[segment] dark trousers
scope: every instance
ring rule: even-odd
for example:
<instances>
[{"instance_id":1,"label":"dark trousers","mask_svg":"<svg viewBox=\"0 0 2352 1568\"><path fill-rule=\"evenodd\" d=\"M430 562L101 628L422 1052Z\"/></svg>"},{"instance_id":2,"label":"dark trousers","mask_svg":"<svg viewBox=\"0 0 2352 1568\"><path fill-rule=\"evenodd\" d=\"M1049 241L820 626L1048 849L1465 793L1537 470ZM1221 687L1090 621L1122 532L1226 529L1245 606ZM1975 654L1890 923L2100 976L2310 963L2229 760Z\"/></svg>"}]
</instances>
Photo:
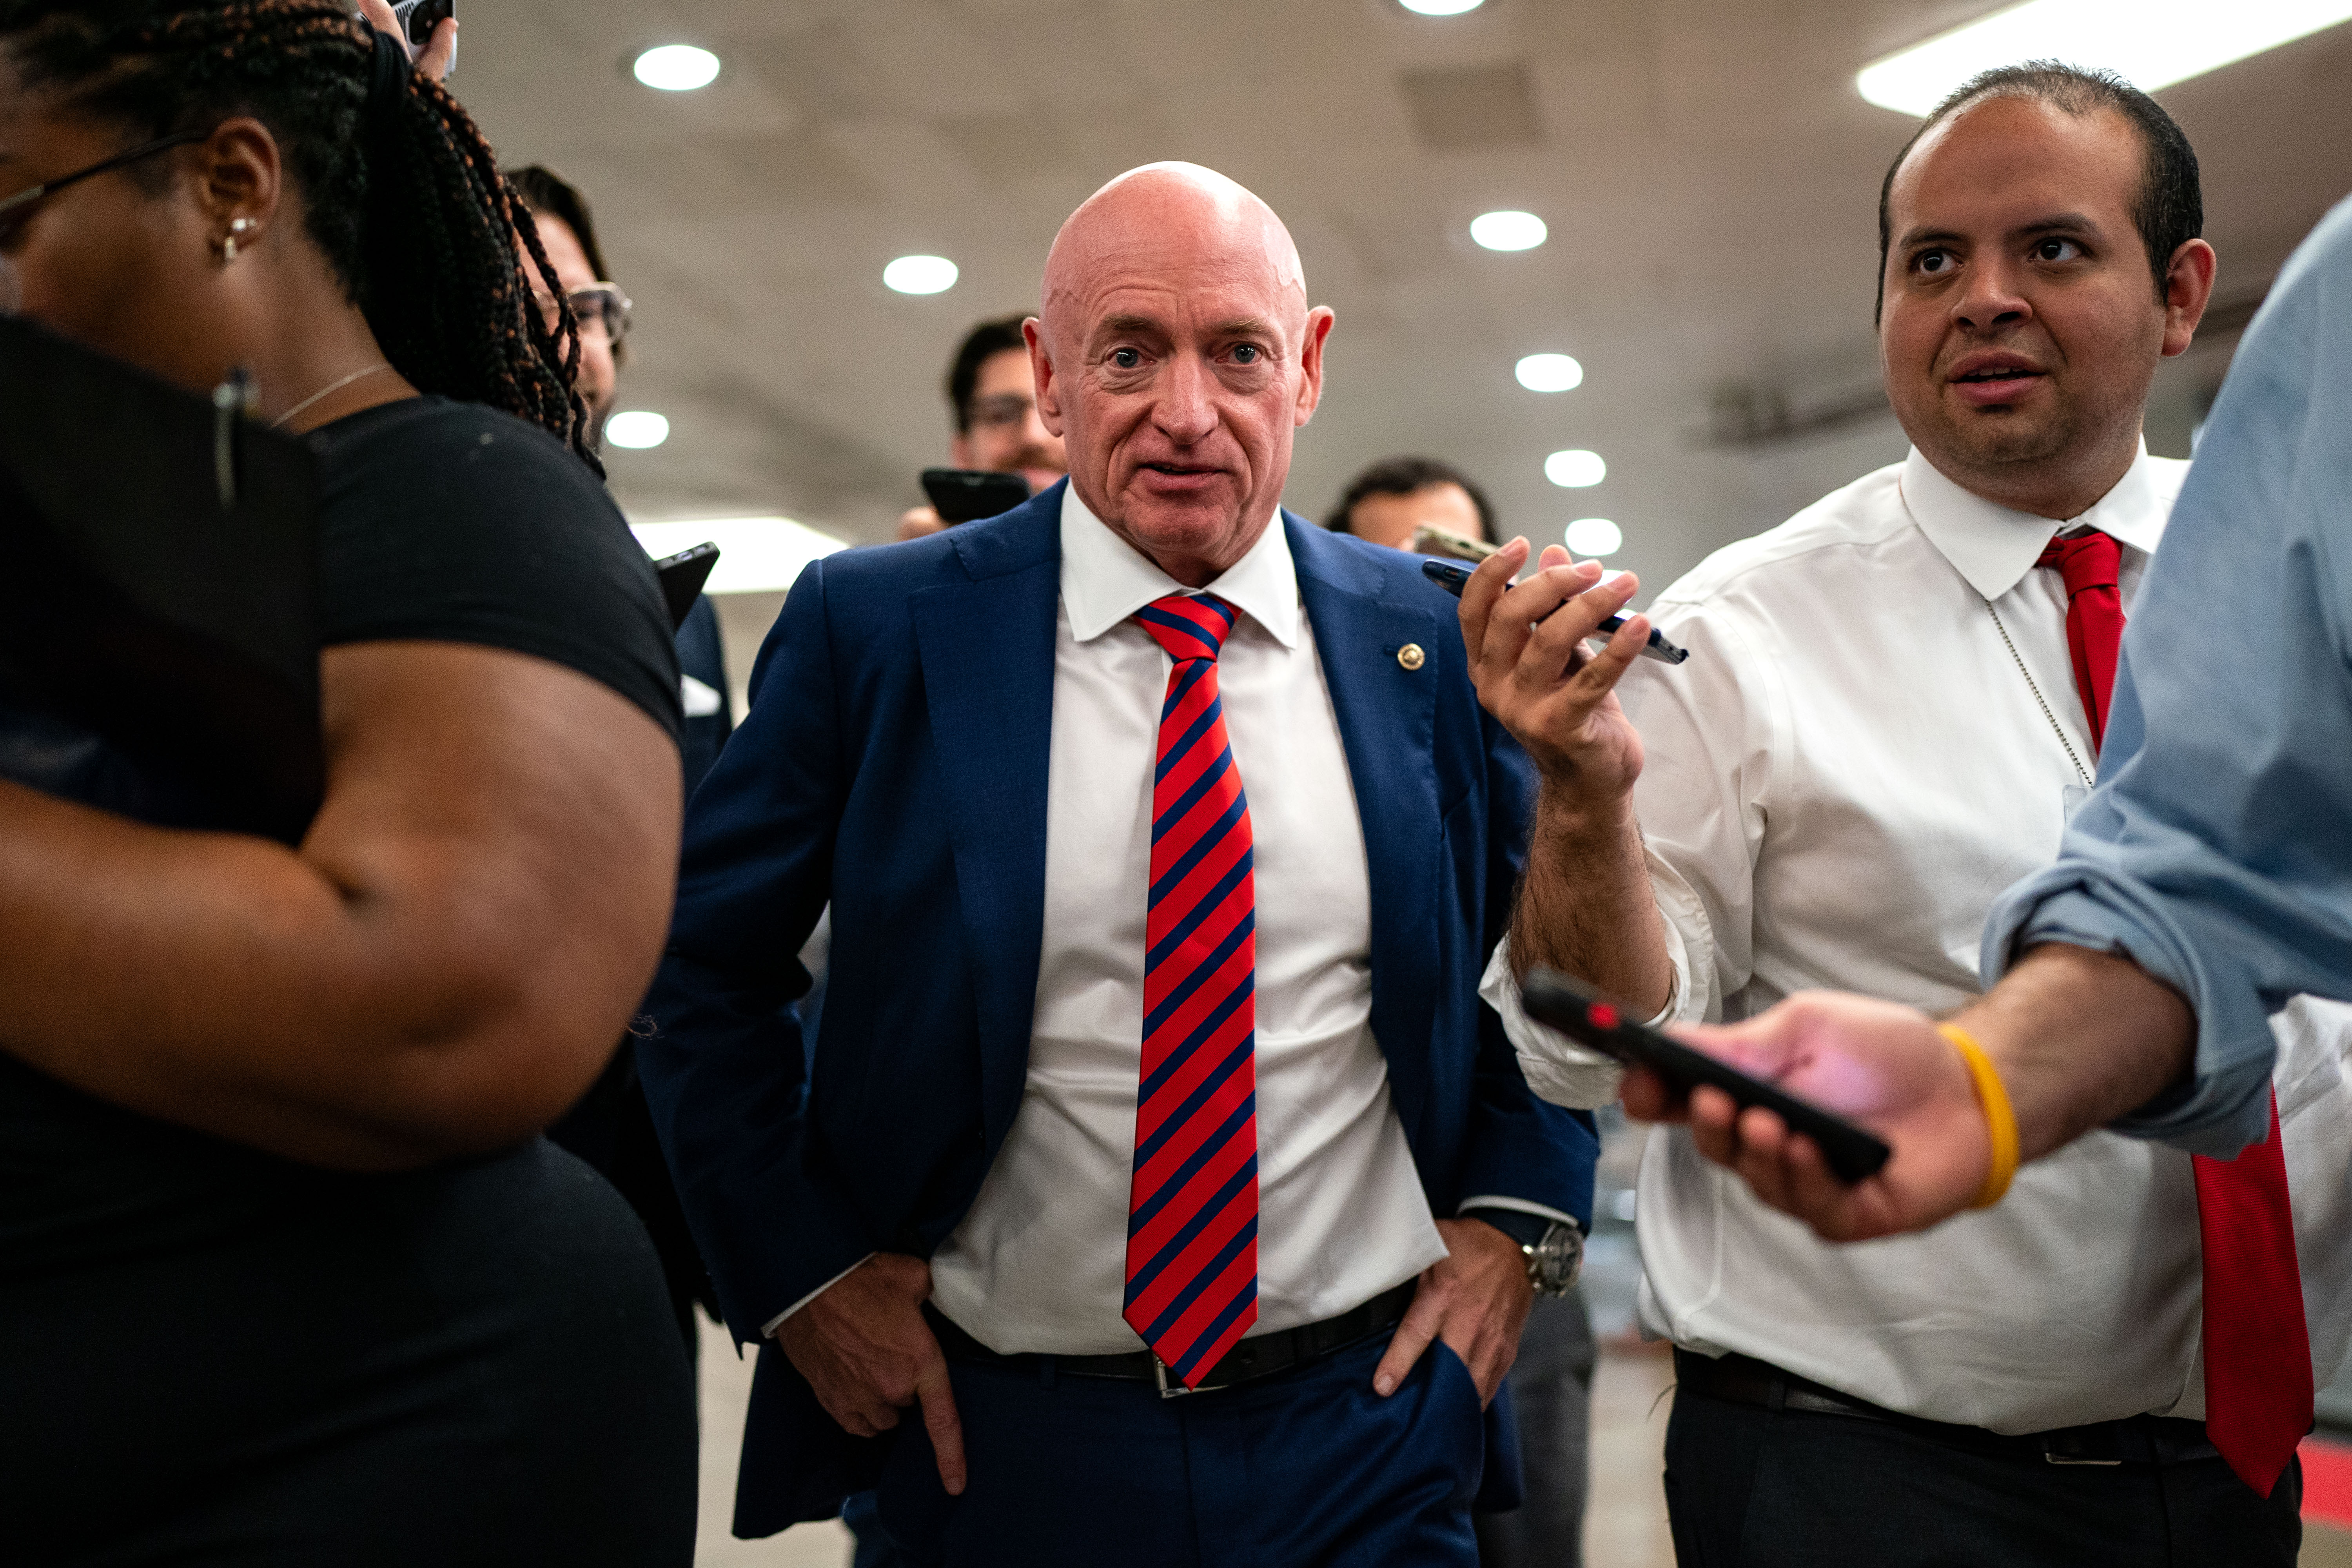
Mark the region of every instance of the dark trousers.
<instances>
[{"instance_id":1,"label":"dark trousers","mask_svg":"<svg viewBox=\"0 0 2352 1568\"><path fill-rule=\"evenodd\" d=\"M909 1413L878 1489L879 1517L902 1561L912 1565L1017 1565L1032 1568L1312 1568L1323 1564L1475 1568L1476 1552L1468 1513L1484 1462L1483 1416L1474 1381L1450 1349L1436 1344L1391 1397L1375 1394L1370 1378L1390 1337L1384 1333L1288 1373L1215 1392L1164 1400L1146 1383L1055 1375L1048 1357L1029 1367L950 1363L970 1464L967 1491L950 1499L940 1485L928 1434Z\"/></svg>"},{"instance_id":2,"label":"dark trousers","mask_svg":"<svg viewBox=\"0 0 2352 1568\"><path fill-rule=\"evenodd\" d=\"M1528 1321L1508 1380L1523 1458L1525 1499L1518 1508L1473 1515L1482 1568L1580 1568L1581 1530L1589 1483L1590 1401L1597 1352L1582 1292L1580 1289L1560 1299L1538 1299Z\"/></svg>"},{"instance_id":3,"label":"dark trousers","mask_svg":"<svg viewBox=\"0 0 2352 1568\"><path fill-rule=\"evenodd\" d=\"M698 1447L692 1384L645 1231L613 1189L575 1159L537 1141L508 1154L387 1176L263 1172L279 1199L239 1214L234 1230L194 1245L37 1279L0 1277L0 1563L14 1568L686 1568L694 1555Z\"/></svg>"},{"instance_id":4,"label":"dark trousers","mask_svg":"<svg viewBox=\"0 0 2352 1568\"><path fill-rule=\"evenodd\" d=\"M1742 1405L1678 1391L1667 1431L1665 1489L1679 1568L1818 1568L1846 1563L1882 1568L2294 1568L2300 1542L2301 1472L2294 1464L2267 1501L2256 1496L2216 1457L2167 1464L2053 1465L2039 1458L1975 1452L1882 1420Z\"/></svg>"}]
</instances>

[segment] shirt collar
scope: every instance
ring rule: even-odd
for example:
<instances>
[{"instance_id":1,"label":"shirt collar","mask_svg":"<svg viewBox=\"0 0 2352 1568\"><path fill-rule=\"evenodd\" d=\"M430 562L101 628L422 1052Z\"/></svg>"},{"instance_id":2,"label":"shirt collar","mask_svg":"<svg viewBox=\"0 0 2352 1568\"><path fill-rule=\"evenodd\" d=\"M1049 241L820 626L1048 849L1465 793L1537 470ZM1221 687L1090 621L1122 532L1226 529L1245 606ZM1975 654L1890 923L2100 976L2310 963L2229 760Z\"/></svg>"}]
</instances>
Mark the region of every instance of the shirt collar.
<instances>
[{"instance_id":1,"label":"shirt collar","mask_svg":"<svg viewBox=\"0 0 2352 1568\"><path fill-rule=\"evenodd\" d=\"M1124 621L1145 605L1170 594L1191 592L1106 526L1088 510L1073 484L1065 488L1060 518L1061 552L1060 589L1075 640L1087 643ZM1250 617L1288 649L1298 647L1300 604L1295 566L1278 510L1247 553L1205 589Z\"/></svg>"},{"instance_id":2,"label":"shirt collar","mask_svg":"<svg viewBox=\"0 0 2352 1568\"><path fill-rule=\"evenodd\" d=\"M1996 601L2018 585L2036 563L2044 546L2059 530L2088 525L2138 551L2153 552L2160 538L2168 510L2158 493L2144 438L2134 463L2109 491L2080 516L2062 521L2014 510L1975 495L1942 474L1914 447L1900 475L1901 493L1909 513L1937 548L1982 597Z\"/></svg>"}]
</instances>

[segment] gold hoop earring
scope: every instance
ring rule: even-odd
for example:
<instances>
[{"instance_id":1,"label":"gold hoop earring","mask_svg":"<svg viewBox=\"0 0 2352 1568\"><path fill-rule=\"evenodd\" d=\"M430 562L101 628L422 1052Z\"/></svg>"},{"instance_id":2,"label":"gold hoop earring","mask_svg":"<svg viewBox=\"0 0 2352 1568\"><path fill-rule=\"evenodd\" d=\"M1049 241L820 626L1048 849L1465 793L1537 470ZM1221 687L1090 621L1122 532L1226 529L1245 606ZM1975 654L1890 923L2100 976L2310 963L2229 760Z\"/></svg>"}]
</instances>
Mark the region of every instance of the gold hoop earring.
<instances>
[{"instance_id":1,"label":"gold hoop earring","mask_svg":"<svg viewBox=\"0 0 2352 1568\"><path fill-rule=\"evenodd\" d=\"M223 261L225 265L235 260L238 253L238 237L250 230L253 226L252 219L241 216L231 221L228 234L225 236L222 244Z\"/></svg>"}]
</instances>

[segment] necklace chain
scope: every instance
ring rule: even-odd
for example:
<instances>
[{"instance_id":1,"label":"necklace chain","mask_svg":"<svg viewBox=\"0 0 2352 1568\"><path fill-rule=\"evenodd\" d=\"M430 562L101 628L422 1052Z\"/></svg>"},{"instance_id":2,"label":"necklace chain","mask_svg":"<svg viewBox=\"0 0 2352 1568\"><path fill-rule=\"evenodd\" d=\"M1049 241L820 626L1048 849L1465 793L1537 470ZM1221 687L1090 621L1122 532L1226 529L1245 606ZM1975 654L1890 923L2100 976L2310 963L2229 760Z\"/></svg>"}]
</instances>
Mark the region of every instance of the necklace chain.
<instances>
[{"instance_id":1,"label":"necklace chain","mask_svg":"<svg viewBox=\"0 0 2352 1568\"><path fill-rule=\"evenodd\" d=\"M1982 600L2015 664L2085 789L2092 788L2093 776L2084 767L2026 666L1990 599Z\"/></svg>"},{"instance_id":2,"label":"necklace chain","mask_svg":"<svg viewBox=\"0 0 2352 1568\"><path fill-rule=\"evenodd\" d=\"M301 401L271 422L268 427L273 430L280 428L304 411L332 393L374 373L391 368L387 362L379 361L335 380Z\"/></svg>"}]
</instances>

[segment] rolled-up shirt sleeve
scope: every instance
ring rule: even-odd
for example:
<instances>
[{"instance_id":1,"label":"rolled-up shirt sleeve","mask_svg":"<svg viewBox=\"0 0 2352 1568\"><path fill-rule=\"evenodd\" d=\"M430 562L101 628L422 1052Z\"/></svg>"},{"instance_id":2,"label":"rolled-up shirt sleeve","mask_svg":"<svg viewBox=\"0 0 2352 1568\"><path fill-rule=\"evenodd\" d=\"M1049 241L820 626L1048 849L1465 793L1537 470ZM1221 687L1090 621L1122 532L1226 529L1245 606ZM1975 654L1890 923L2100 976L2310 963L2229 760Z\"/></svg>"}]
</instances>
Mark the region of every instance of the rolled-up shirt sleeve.
<instances>
[{"instance_id":1,"label":"rolled-up shirt sleeve","mask_svg":"<svg viewBox=\"0 0 2352 1568\"><path fill-rule=\"evenodd\" d=\"M1479 996L1498 1013L1530 1089L1542 1100L1574 1109L1595 1109L1614 1100L1622 1069L1613 1059L1592 1050L1527 1015L1509 956L1508 934L1496 947L1481 980Z\"/></svg>"},{"instance_id":2,"label":"rolled-up shirt sleeve","mask_svg":"<svg viewBox=\"0 0 2352 1568\"><path fill-rule=\"evenodd\" d=\"M2199 1020L2193 1079L2116 1125L2116 1131L2224 1156L2265 1135L2274 1044L2267 1018L2300 992L2352 999L2352 201L2335 209L2289 263L2240 348L2126 630L2097 787L2067 829L2057 862L2009 889L1988 920L1981 962L1989 984L2034 945L2055 942L2124 954L2189 999Z\"/></svg>"}]
</instances>

